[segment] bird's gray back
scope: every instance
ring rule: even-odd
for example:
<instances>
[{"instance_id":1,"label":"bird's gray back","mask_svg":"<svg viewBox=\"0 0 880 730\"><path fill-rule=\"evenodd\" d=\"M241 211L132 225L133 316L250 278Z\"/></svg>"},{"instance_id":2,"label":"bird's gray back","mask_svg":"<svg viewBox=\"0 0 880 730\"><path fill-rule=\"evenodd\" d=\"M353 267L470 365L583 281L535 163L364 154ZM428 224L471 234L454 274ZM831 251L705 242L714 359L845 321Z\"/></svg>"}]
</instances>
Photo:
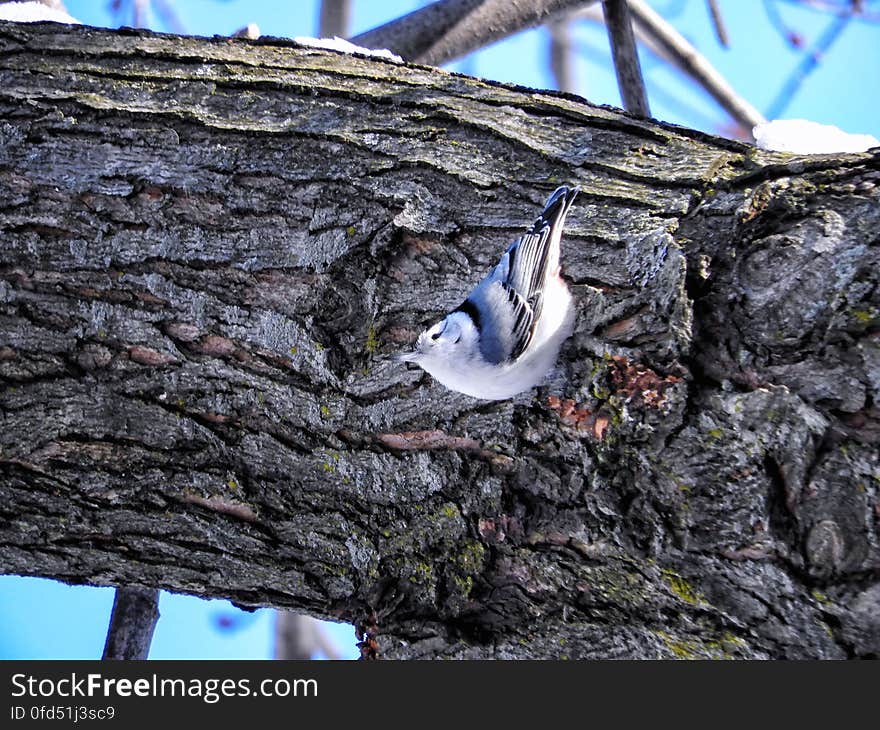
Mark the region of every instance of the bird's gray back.
<instances>
[{"instance_id":1,"label":"bird's gray back","mask_svg":"<svg viewBox=\"0 0 880 730\"><path fill-rule=\"evenodd\" d=\"M550 269L558 267L561 230L578 189L561 186L549 198L542 213L527 232L512 242L499 262L486 278L477 286L458 310L466 312L470 316L480 335L480 353L489 364L496 364L515 359L527 348L541 313L543 301L542 294L544 283Z\"/></svg>"}]
</instances>

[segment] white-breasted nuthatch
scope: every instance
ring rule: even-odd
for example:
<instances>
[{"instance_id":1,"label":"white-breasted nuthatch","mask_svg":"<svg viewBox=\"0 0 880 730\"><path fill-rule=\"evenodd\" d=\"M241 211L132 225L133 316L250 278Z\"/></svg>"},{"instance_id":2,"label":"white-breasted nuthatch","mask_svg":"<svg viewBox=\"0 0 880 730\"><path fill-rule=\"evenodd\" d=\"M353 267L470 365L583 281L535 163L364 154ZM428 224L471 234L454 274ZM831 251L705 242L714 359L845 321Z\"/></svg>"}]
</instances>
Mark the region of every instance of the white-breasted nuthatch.
<instances>
[{"instance_id":1,"label":"white-breasted nuthatch","mask_svg":"<svg viewBox=\"0 0 880 730\"><path fill-rule=\"evenodd\" d=\"M447 388L478 398L493 400L507 399L540 383L556 361L562 342L573 332L574 312L568 287L560 276L560 240L566 216L579 189L561 186L550 196L542 213L528 231L511 244L492 271L478 284L463 303L444 318L420 334L413 351L396 355L396 359L417 364Z\"/></svg>"}]
</instances>

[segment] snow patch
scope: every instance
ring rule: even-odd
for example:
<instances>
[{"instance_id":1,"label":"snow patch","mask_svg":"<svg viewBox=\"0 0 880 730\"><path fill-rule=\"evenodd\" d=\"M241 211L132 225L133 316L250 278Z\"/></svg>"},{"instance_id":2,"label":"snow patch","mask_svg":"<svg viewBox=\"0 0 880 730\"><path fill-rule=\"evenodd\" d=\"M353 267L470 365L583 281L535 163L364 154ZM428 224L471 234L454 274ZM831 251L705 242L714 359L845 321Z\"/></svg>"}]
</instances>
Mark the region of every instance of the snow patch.
<instances>
[{"instance_id":1,"label":"snow patch","mask_svg":"<svg viewBox=\"0 0 880 730\"><path fill-rule=\"evenodd\" d=\"M262 35L259 26L255 23L250 23L239 29L232 34L233 37L247 38L252 40L257 39Z\"/></svg>"},{"instance_id":2,"label":"snow patch","mask_svg":"<svg viewBox=\"0 0 880 730\"><path fill-rule=\"evenodd\" d=\"M311 47L329 50L333 50L350 54L355 53L378 58L382 58L399 63L403 63L403 59L399 56L386 49L374 50L376 49L369 49L353 44L346 40L338 37L328 38L294 37L294 41L298 44Z\"/></svg>"},{"instance_id":3,"label":"snow patch","mask_svg":"<svg viewBox=\"0 0 880 730\"><path fill-rule=\"evenodd\" d=\"M81 22L62 10L49 7L39 2L13 2L11 3L0 4L0 20L6 20L16 22L43 22L47 21L70 24L81 24Z\"/></svg>"},{"instance_id":4,"label":"snow patch","mask_svg":"<svg viewBox=\"0 0 880 730\"><path fill-rule=\"evenodd\" d=\"M791 119L787 120L773 120L756 125L752 132L758 147L766 150L804 154L822 154L863 152L872 147L880 146L880 140L868 134L853 134L845 132L833 125L826 125L802 119Z\"/></svg>"}]
</instances>

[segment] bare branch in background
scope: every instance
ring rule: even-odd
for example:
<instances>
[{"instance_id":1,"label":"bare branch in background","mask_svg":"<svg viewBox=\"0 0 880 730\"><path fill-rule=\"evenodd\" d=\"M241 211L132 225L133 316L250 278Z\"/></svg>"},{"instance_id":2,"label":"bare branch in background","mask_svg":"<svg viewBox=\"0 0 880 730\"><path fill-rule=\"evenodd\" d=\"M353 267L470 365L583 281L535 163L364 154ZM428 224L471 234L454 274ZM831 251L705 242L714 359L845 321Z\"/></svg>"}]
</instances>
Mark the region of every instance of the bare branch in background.
<instances>
[{"instance_id":1,"label":"bare branch in background","mask_svg":"<svg viewBox=\"0 0 880 730\"><path fill-rule=\"evenodd\" d=\"M856 20L864 22L875 23L880 19L880 14L868 12L867 3L855 0L788 0L788 4L795 5L818 12L834 16L816 42L808 49L804 50L801 61L787 79L768 109L768 117L775 118L783 113L805 80L816 68L850 22ZM803 49L806 44L805 35L788 24L783 18L779 9L780 0L764 0L764 7L767 18L789 46L797 50Z\"/></svg>"},{"instance_id":2,"label":"bare branch in background","mask_svg":"<svg viewBox=\"0 0 880 730\"><path fill-rule=\"evenodd\" d=\"M662 62L672 64L676 63L674 59L665 49L657 43L651 35L647 33L641 25L634 22L633 29L637 42L644 47L655 57ZM595 24L604 26L605 22L603 10L600 4L597 4L578 12L574 17L578 20L585 20ZM603 54L601 61L596 61L597 64L604 64L606 56Z\"/></svg>"},{"instance_id":3,"label":"bare branch in background","mask_svg":"<svg viewBox=\"0 0 880 730\"><path fill-rule=\"evenodd\" d=\"M689 90L680 86L674 89L664 87L662 83L652 81L651 96L657 100L661 100L665 104L687 109L690 116L703 119L703 128L711 128L715 123L712 118L707 116L705 112L693 104ZM635 23L633 29L638 43L660 62L669 64L683 71L677 60L662 46L639 24ZM579 20L584 20L599 25L604 25L604 18L601 6L596 5L578 12L575 17ZM580 46L576 49L580 56L592 55L594 64L605 65L607 55L586 47Z\"/></svg>"},{"instance_id":4,"label":"bare branch in background","mask_svg":"<svg viewBox=\"0 0 880 730\"><path fill-rule=\"evenodd\" d=\"M331 38L336 37L347 38L350 32L351 18L351 0L321 0L320 8L318 38Z\"/></svg>"},{"instance_id":5,"label":"bare branch in background","mask_svg":"<svg viewBox=\"0 0 880 730\"><path fill-rule=\"evenodd\" d=\"M752 105L738 94L726 80L696 48L671 25L642 0L629 0L629 7L636 27L652 38L678 68L698 82L731 116L740 126L749 131L757 124L766 121L763 115Z\"/></svg>"},{"instance_id":6,"label":"bare branch in background","mask_svg":"<svg viewBox=\"0 0 880 730\"><path fill-rule=\"evenodd\" d=\"M132 587L117 587L109 627L102 658L106 660L111 659L134 660L147 659L155 627L159 617L158 603L159 599L159 589Z\"/></svg>"},{"instance_id":7,"label":"bare branch in background","mask_svg":"<svg viewBox=\"0 0 880 730\"><path fill-rule=\"evenodd\" d=\"M144 28L149 27L149 22L150 0L133 0L133 26L137 28Z\"/></svg>"},{"instance_id":8,"label":"bare branch in background","mask_svg":"<svg viewBox=\"0 0 880 730\"><path fill-rule=\"evenodd\" d=\"M150 21L151 11L155 11L167 29L174 33L185 34L187 30L180 20L174 5L174 0L110 0L109 9L119 24L124 25L129 22L128 18L131 18L131 26L139 28L148 28L153 25Z\"/></svg>"},{"instance_id":9,"label":"bare branch in background","mask_svg":"<svg viewBox=\"0 0 880 730\"><path fill-rule=\"evenodd\" d=\"M788 4L800 6L814 11L824 13L839 14L842 12L852 12L854 16L863 21L873 23L880 22L880 14L876 11L870 12L867 6L871 3L860 0L784 0Z\"/></svg>"},{"instance_id":10,"label":"bare branch in background","mask_svg":"<svg viewBox=\"0 0 880 730\"><path fill-rule=\"evenodd\" d=\"M391 22L350 39L355 44L369 48L385 48L409 61L433 65L441 65L466 55L478 49L521 31L544 24L591 4L597 0L534 0L530 2L511 3L507 0L440 0Z\"/></svg>"},{"instance_id":11,"label":"bare branch in background","mask_svg":"<svg viewBox=\"0 0 880 730\"><path fill-rule=\"evenodd\" d=\"M788 45L794 48L802 48L804 41L802 35L788 26L782 18L777 5L776 0L763 0L766 17L784 39Z\"/></svg>"},{"instance_id":12,"label":"bare branch in background","mask_svg":"<svg viewBox=\"0 0 880 730\"><path fill-rule=\"evenodd\" d=\"M463 23L471 12L480 6L482 0L440 0L383 25L360 34L351 39L354 44L369 48L385 48L409 61L441 64L450 59L439 61L430 53L433 45L455 29L457 24Z\"/></svg>"},{"instance_id":13,"label":"bare branch in background","mask_svg":"<svg viewBox=\"0 0 880 730\"><path fill-rule=\"evenodd\" d=\"M785 109L803 82L818 66L824 56L848 25L853 16L853 12L847 12L839 15L832 20L812 47L806 52L798 66L785 82L782 88L768 108L767 116L771 119L777 118Z\"/></svg>"},{"instance_id":14,"label":"bare branch in background","mask_svg":"<svg viewBox=\"0 0 880 730\"><path fill-rule=\"evenodd\" d=\"M573 93L577 91L574 69L574 47L572 42L570 21L563 20L548 23L548 28L550 35L550 66L555 82L556 88L562 91Z\"/></svg>"},{"instance_id":15,"label":"bare branch in background","mask_svg":"<svg viewBox=\"0 0 880 730\"><path fill-rule=\"evenodd\" d=\"M740 128L749 131L753 125L745 121L744 115L734 115L730 109L743 108L763 120L759 112L739 97L717 70L665 21L650 24L642 22L642 17L633 13L633 28L637 41L660 60L676 67L706 89L732 117ZM600 6L596 5L578 11L574 17L599 24L604 24L604 17ZM631 12L634 2L630 0ZM655 20L649 15L646 20Z\"/></svg>"},{"instance_id":16,"label":"bare branch in background","mask_svg":"<svg viewBox=\"0 0 880 730\"><path fill-rule=\"evenodd\" d=\"M719 44L725 48L730 48L729 37L717 0L707 0L708 7L714 30Z\"/></svg>"},{"instance_id":17,"label":"bare branch in background","mask_svg":"<svg viewBox=\"0 0 880 730\"><path fill-rule=\"evenodd\" d=\"M164 23L172 32L180 34L186 33L186 29L180 20L174 5L173 0L152 0L156 11Z\"/></svg>"},{"instance_id":18,"label":"bare branch in background","mask_svg":"<svg viewBox=\"0 0 880 730\"><path fill-rule=\"evenodd\" d=\"M603 8L617 80L624 108L631 113L644 117L650 117L650 111L638 56L627 0L603 0Z\"/></svg>"},{"instance_id":19,"label":"bare branch in background","mask_svg":"<svg viewBox=\"0 0 880 730\"><path fill-rule=\"evenodd\" d=\"M275 643L275 658L281 660L304 660L313 659L316 655L321 654L329 659L338 659L342 658L340 651L330 639L320 621L309 616L303 615L288 611L277 611L276 616Z\"/></svg>"}]
</instances>

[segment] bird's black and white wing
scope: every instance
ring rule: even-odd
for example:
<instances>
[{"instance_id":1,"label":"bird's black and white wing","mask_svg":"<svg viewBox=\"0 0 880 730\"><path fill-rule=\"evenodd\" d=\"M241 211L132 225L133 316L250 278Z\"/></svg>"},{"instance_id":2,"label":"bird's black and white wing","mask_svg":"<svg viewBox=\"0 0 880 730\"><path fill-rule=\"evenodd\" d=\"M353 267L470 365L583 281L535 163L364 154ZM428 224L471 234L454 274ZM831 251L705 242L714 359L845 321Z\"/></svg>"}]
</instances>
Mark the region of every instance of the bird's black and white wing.
<instances>
[{"instance_id":1,"label":"bird's black and white wing","mask_svg":"<svg viewBox=\"0 0 880 730\"><path fill-rule=\"evenodd\" d=\"M548 275L556 272L559 266L560 240L565 218L579 189L561 186L550 196L542 213L528 231L512 243L496 267L459 308L470 315L480 333L480 348L483 356L488 362L496 364L506 360L514 360L526 350L541 314L544 284Z\"/></svg>"}]
</instances>

